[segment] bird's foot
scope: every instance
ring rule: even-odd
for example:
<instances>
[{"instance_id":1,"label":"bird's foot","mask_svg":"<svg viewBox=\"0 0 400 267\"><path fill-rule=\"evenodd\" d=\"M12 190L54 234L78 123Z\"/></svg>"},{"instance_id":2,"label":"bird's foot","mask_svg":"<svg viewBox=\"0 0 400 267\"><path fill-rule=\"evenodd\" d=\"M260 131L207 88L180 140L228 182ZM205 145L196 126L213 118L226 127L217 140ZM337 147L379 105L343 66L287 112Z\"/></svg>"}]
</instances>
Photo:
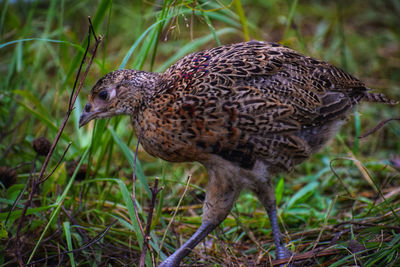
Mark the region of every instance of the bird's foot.
<instances>
[{"instance_id":1,"label":"bird's foot","mask_svg":"<svg viewBox=\"0 0 400 267\"><path fill-rule=\"evenodd\" d=\"M174 264L174 263L167 260L165 261L164 261L157 267L175 267L178 266Z\"/></svg>"},{"instance_id":2,"label":"bird's foot","mask_svg":"<svg viewBox=\"0 0 400 267\"><path fill-rule=\"evenodd\" d=\"M281 246L276 247L276 259L279 260L284 259L288 259L288 264L283 264L278 267L294 267L294 266L289 260L292 256L294 253L288 249L284 246L281 245Z\"/></svg>"},{"instance_id":3,"label":"bird's foot","mask_svg":"<svg viewBox=\"0 0 400 267\"><path fill-rule=\"evenodd\" d=\"M284 246L280 246L276 248L276 258L279 259L290 258L293 254L293 252L288 249Z\"/></svg>"}]
</instances>

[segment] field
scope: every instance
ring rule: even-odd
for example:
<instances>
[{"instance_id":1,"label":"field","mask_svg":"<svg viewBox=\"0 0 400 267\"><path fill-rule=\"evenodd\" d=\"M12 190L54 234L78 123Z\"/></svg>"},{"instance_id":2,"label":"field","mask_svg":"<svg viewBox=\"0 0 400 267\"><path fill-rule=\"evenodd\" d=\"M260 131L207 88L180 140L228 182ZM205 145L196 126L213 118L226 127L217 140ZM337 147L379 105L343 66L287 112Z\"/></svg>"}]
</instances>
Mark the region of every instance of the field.
<instances>
[{"instance_id":1,"label":"field","mask_svg":"<svg viewBox=\"0 0 400 267\"><path fill-rule=\"evenodd\" d=\"M162 72L184 55L225 44L246 41L254 39L279 42L307 55L330 62L364 81L368 87L400 101L400 2L396 0L375 1L221 0L213 1L191 0L141 1L79 1L75 0L21 1L2 0L0 6L0 266L138 266L141 256L147 266L156 266L191 236L200 224L207 174L199 163L171 163L149 156L138 143L128 116L95 121L82 128L78 127L79 117L91 88L100 77L114 69L125 68ZM329 145L293 171L274 177L280 225L289 249L295 252L298 266L400 266L400 142L399 105L365 104L359 106ZM185 266L278 266L268 218L264 209L251 192L244 191L227 219L183 261ZM100 41L92 65L89 60L96 44L92 34L87 56L77 77L88 44L89 18ZM395 118L366 137L359 138L383 121ZM157 194L151 194L156 183L160 190ZM82 78L89 65L87 76Z\"/></svg>"}]
</instances>

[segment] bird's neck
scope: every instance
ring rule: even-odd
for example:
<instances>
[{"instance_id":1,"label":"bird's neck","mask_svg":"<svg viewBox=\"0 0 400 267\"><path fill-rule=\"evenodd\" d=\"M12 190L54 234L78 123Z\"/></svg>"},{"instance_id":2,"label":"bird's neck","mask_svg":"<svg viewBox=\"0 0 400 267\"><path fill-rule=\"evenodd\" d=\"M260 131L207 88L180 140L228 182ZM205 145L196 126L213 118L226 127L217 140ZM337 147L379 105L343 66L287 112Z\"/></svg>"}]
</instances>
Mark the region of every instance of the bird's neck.
<instances>
[{"instance_id":1,"label":"bird's neck","mask_svg":"<svg viewBox=\"0 0 400 267\"><path fill-rule=\"evenodd\" d=\"M121 91L119 91L119 99L123 108L121 114L125 114L129 115L133 117L137 116L138 112L146 108L150 103L156 93L160 78L161 78L161 74L157 73L148 72L133 70L124 70L124 75L129 78L121 87Z\"/></svg>"},{"instance_id":2,"label":"bird's neck","mask_svg":"<svg viewBox=\"0 0 400 267\"><path fill-rule=\"evenodd\" d=\"M134 85L133 88L136 92L141 94L137 96L137 99L141 99L141 101L140 105L143 106L141 105L147 106L153 97L156 93L159 82L161 78L161 74L157 73L140 71L136 74L135 81L137 84Z\"/></svg>"}]
</instances>

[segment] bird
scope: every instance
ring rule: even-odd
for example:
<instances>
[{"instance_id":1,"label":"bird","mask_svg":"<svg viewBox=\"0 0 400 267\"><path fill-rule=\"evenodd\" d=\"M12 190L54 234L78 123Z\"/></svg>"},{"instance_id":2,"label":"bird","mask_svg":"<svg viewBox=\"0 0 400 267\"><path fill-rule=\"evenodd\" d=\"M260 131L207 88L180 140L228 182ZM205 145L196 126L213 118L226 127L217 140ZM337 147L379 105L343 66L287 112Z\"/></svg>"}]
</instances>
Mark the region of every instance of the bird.
<instances>
[{"instance_id":1,"label":"bird","mask_svg":"<svg viewBox=\"0 0 400 267\"><path fill-rule=\"evenodd\" d=\"M134 130L144 150L154 156L170 162L200 162L208 171L208 182L203 208L202 223L195 233L179 248L161 263L162 267L179 266L180 262L210 233L227 217L240 193L245 188L253 192L266 209L270 222L277 260L289 257L291 253L282 242L278 223L273 178L277 173L290 171L324 146L346 121L354 107L362 101L391 104L397 103L381 93L374 93L361 81L341 69L321 60L309 57L278 43L252 40L245 42L224 45L185 56L161 74L130 69L119 69L105 75L92 88L79 120L80 128L93 119L107 118L119 115L129 115Z\"/></svg>"}]
</instances>

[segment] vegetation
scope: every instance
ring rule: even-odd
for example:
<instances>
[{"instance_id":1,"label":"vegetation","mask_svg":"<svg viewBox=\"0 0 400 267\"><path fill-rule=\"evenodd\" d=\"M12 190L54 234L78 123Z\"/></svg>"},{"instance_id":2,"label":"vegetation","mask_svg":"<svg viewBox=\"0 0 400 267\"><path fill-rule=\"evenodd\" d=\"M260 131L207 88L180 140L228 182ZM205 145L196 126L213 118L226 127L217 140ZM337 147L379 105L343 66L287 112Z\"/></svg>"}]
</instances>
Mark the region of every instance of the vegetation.
<instances>
[{"instance_id":1,"label":"vegetation","mask_svg":"<svg viewBox=\"0 0 400 267\"><path fill-rule=\"evenodd\" d=\"M151 189L157 178L162 189L157 195L150 231L149 247L145 261L148 267L164 259L195 231L201 221L201 204L207 179L202 165L194 163L171 164L150 156L139 147L135 169L137 180L134 192L139 222L131 199L133 165L137 140L126 117L98 121L88 127L78 128L79 115L91 86L104 74L118 68L132 68L160 72L186 54L222 44L253 39L277 41L308 55L328 61L354 74L369 86L395 99L400 99L400 4L397 0L376 1L218 0L114 1L108 0L90 1L15 1L5 0L0 2L0 249L0 265L7 266L24 265L101 266L138 265L144 237L139 225L146 226L152 199ZM282 228L290 249L303 256L303 265L342 266L400 266L400 187L399 182L400 160L400 125L394 120L372 135L359 139L361 134L374 127L382 120L398 116L400 106L371 105L365 104L358 108L330 145L291 173L276 177L276 191ZM275 252L266 212L250 192L243 192L230 215L218 229L184 261L188 265L237 266L270 265ZM67 112L72 87L87 44L88 15L92 17L94 29L103 38L92 66L69 119L46 169L47 180L37 180L50 146L55 139Z\"/></svg>"}]
</instances>

